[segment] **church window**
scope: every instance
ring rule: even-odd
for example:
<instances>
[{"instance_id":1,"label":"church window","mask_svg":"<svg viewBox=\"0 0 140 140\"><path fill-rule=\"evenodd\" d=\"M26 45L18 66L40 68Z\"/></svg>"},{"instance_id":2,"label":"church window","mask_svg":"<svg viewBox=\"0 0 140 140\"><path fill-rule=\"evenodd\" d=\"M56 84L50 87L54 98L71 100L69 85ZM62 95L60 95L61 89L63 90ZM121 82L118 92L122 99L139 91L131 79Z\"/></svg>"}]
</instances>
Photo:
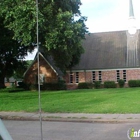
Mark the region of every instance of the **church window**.
<instances>
[{"instance_id":1,"label":"church window","mask_svg":"<svg viewBox=\"0 0 140 140\"><path fill-rule=\"evenodd\" d=\"M99 71L99 81L102 82L102 71Z\"/></svg>"},{"instance_id":2,"label":"church window","mask_svg":"<svg viewBox=\"0 0 140 140\"><path fill-rule=\"evenodd\" d=\"M44 74L40 74L39 77L40 81L40 85L43 85L45 82L45 75ZM38 75L35 75L35 84L38 84Z\"/></svg>"},{"instance_id":3,"label":"church window","mask_svg":"<svg viewBox=\"0 0 140 140\"><path fill-rule=\"evenodd\" d=\"M126 83L126 70L123 70L123 79Z\"/></svg>"},{"instance_id":4,"label":"church window","mask_svg":"<svg viewBox=\"0 0 140 140\"><path fill-rule=\"evenodd\" d=\"M96 78L95 71L92 71L92 80L94 83L96 79L94 78Z\"/></svg>"},{"instance_id":5,"label":"church window","mask_svg":"<svg viewBox=\"0 0 140 140\"><path fill-rule=\"evenodd\" d=\"M120 81L120 70L117 70L116 72L117 78L117 83L119 79Z\"/></svg>"},{"instance_id":6,"label":"church window","mask_svg":"<svg viewBox=\"0 0 140 140\"><path fill-rule=\"evenodd\" d=\"M45 82L45 75L44 74L40 74L40 85L43 85Z\"/></svg>"},{"instance_id":7,"label":"church window","mask_svg":"<svg viewBox=\"0 0 140 140\"><path fill-rule=\"evenodd\" d=\"M76 83L79 83L79 72L76 72Z\"/></svg>"},{"instance_id":8,"label":"church window","mask_svg":"<svg viewBox=\"0 0 140 140\"><path fill-rule=\"evenodd\" d=\"M70 72L70 78L69 76L70 80L70 83L73 83L73 74L74 73Z\"/></svg>"}]
</instances>

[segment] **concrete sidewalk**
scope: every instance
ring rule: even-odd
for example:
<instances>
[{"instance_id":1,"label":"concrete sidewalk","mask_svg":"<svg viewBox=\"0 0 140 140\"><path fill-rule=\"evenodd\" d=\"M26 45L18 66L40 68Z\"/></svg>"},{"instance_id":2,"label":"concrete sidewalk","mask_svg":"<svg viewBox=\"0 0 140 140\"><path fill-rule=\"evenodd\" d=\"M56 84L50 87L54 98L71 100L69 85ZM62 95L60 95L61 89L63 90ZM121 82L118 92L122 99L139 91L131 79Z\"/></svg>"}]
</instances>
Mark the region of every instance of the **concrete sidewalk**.
<instances>
[{"instance_id":1,"label":"concrete sidewalk","mask_svg":"<svg viewBox=\"0 0 140 140\"><path fill-rule=\"evenodd\" d=\"M42 120L45 121L62 121L79 122L108 122L112 123L121 122L140 122L140 114L98 114L80 113L42 113ZM1 119L14 120L39 120L39 113L33 112L35 113L19 112L0 112L0 117Z\"/></svg>"}]
</instances>

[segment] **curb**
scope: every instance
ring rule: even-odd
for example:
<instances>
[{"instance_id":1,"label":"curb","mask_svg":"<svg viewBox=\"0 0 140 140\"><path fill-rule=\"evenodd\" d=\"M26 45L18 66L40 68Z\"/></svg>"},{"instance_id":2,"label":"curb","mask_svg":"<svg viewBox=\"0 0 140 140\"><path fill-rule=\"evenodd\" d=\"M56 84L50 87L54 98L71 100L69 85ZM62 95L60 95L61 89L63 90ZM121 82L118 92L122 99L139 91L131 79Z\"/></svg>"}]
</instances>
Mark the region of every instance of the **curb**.
<instances>
[{"instance_id":1,"label":"curb","mask_svg":"<svg viewBox=\"0 0 140 140\"><path fill-rule=\"evenodd\" d=\"M102 119L94 118L96 119L91 118L93 119L89 118L70 118L54 117L42 117L42 121L48 121L63 122L74 122L89 123L136 123L140 122L140 119ZM0 118L3 120L10 120L25 121L38 121L39 119L39 117L29 117L13 116L5 116L1 115Z\"/></svg>"}]
</instances>

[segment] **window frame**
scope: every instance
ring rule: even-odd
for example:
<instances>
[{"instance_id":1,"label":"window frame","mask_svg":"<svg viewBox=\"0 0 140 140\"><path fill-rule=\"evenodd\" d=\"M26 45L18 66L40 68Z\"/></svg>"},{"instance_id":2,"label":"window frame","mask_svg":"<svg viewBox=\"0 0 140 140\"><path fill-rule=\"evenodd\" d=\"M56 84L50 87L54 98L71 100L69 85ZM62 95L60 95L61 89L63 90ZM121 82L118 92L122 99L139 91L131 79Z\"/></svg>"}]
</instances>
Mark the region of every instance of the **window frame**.
<instances>
[{"instance_id":1,"label":"window frame","mask_svg":"<svg viewBox=\"0 0 140 140\"><path fill-rule=\"evenodd\" d=\"M98 77L100 82L102 82L102 71L98 71Z\"/></svg>"},{"instance_id":2,"label":"window frame","mask_svg":"<svg viewBox=\"0 0 140 140\"><path fill-rule=\"evenodd\" d=\"M79 72L76 72L75 75L75 82L78 83L79 83Z\"/></svg>"},{"instance_id":3,"label":"window frame","mask_svg":"<svg viewBox=\"0 0 140 140\"><path fill-rule=\"evenodd\" d=\"M95 82L96 80L96 72L94 71L92 71L92 82Z\"/></svg>"},{"instance_id":4,"label":"window frame","mask_svg":"<svg viewBox=\"0 0 140 140\"><path fill-rule=\"evenodd\" d=\"M120 70L116 70L116 75L117 83L120 79Z\"/></svg>"},{"instance_id":5,"label":"window frame","mask_svg":"<svg viewBox=\"0 0 140 140\"><path fill-rule=\"evenodd\" d=\"M74 75L73 72L70 72L69 77L69 83L72 83L70 84L74 83L73 80L74 80L73 75Z\"/></svg>"},{"instance_id":6,"label":"window frame","mask_svg":"<svg viewBox=\"0 0 140 140\"><path fill-rule=\"evenodd\" d=\"M123 70L123 79L126 83L127 79L127 71L125 70Z\"/></svg>"}]
</instances>

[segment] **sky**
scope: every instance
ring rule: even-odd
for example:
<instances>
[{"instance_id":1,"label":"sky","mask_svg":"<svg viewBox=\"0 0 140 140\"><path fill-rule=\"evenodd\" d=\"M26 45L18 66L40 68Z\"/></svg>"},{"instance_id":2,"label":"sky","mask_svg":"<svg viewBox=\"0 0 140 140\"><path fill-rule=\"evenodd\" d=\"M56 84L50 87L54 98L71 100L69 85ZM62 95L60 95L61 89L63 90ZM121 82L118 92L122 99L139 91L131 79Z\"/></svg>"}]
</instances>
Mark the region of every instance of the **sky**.
<instances>
[{"instance_id":1,"label":"sky","mask_svg":"<svg viewBox=\"0 0 140 140\"><path fill-rule=\"evenodd\" d=\"M86 26L90 29L88 29L90 33L103 32L122 30L127 30L128 28L129 22L128 24L129 12L129 0L81 0L82 4L80 8L80 9L82 15L87 17L87 19ZM136 19L136 25L139 30L140 28L140 0L131 0L133 1L134 15ZM34 57L36 53L36 51L32 52L34 53L27 55L29 56L25 58L28 60L34 59Z\"/></svg>"},{"instance_id":2,"label":"sky","mask_svg":"<svg viewBox=\"0 0 140 140\"><path fill-rule=\"evenodd\" d=\"M82 4L83 4L80 9L81 9L82 15L89 17L86 23L86 24L89 29L90 32L92 33L97 32L114 31L119 30L123 30L128 29L128 25L129 9L129 0L81 0ZM139 4L140 6L140 0L132 0L133 3L134 13L136 20L137 28L140 28L140 9Z\"/></svg>"}]
</instances>

